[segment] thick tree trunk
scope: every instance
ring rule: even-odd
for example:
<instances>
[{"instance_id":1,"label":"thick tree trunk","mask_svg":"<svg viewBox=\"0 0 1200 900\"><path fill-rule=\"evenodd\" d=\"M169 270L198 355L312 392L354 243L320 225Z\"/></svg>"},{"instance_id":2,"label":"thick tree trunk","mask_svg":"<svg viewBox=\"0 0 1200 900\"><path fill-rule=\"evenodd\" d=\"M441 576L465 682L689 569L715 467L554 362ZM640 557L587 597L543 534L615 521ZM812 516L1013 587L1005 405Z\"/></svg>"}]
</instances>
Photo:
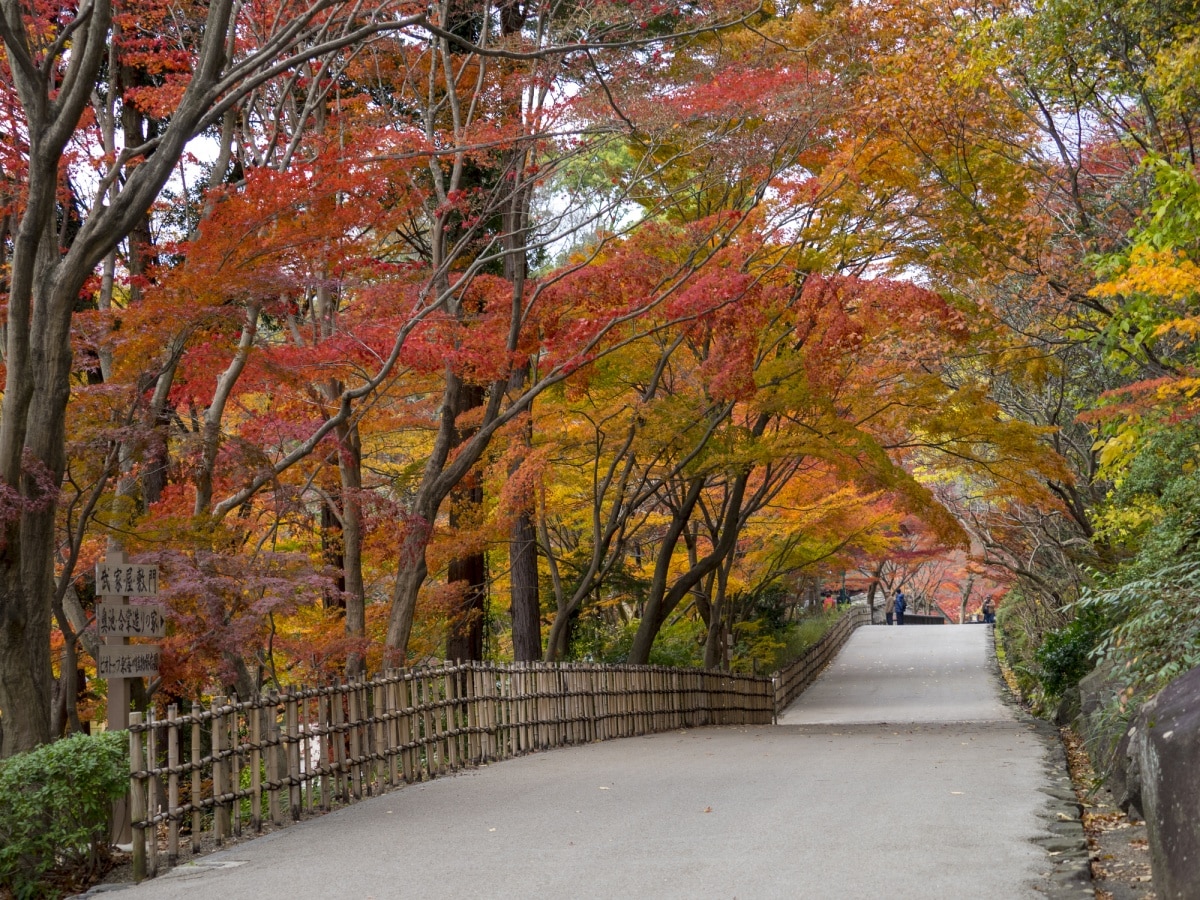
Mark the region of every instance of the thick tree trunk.
<instances>
[{"instance_id":1,"label":"thick tree trunk","mask_svg":"<svg viewBox=\"0 0 1200 900\"><path fill-rule=\"evenodd\" d=\"M975 578L974 573L970 573L960 596L960 609L959 624L965 624L966 620L967 609L972 591Z\"/></svg>"},{"instance_id":2,"label":"thick tree trunk","mask_svg":"<svg viewBox=\"0 0 1200 900\"><path fill-rule=\"evenodd\" d=\"M716 545L710 553L684 573L666 591L666 581L671 554L699 496L699 488L695 488L695 496L689 491L688 497L676 512L668 537L661 550L651 591L629 654L629 663L647 665L653 644L667 617L699 581L718 568L733 551L740 528L742 516L742 505L749 476L749 471L737 476L732 485ZM675 531L677 521L680 531Z\"/></svg>"},{"instance_id":3,"label":"thick tree trunk","mask_svg":"<svg viewBox=\"0 0 1200 900\"><path fill-rule=\"evenodd\" d=\"M486 561L483 552L470 552L457 557L450 563L447 577L451 585L462 585L458 603L451 611L445 658L452 660L482 660L484 648L483 636L486 612L487 580ZM452 531L463 526L477 526L483 503L483 488L477 472L470 472L451 492L450 526ZM484 398L483 387L467 383L458 394L459 402L455 410L456 418L482 405ZM456 428L456 447L471 436L472 432Z\"/></svg>"},{"instance_id":4,"label":"thick tree trunk","mask_svg":"<svg viewBox=\"0 0 1200 900\"><path fill-rule=\"evenodd\" d=\"M339 441L339 466L342 500L342 560L344 603L346 612L345 629L348 637L356 641L364 641L366 636L365 619L365 588L362 570L362 517L361 494L362 489L361 442L357 425L341 425L337 430ZM365 661L361 652L353 649L347 660L346 673L352 676L363 674L365 670Z\"/></svg>"},{"instance_id":5,"label":"thick tree trunk","mask_svg":"<svg viewBox=\"0 0 1200 900\"><path fill-rule=\"evenodd\" d=\"M343 528L340 511L332 506L335 498L331 498L321 505L320 518L320 536L322 561L325 567L337 570L339 574L332 590L325 589L323 599L324 609L346 609L345 589L345 562Z\"/></svg>"},{"instance_id":6,"label":"thick tree trunk","mask_svg":"<svg viewBox=\"0 0 1200 900\"><path fill-rule=\"evenodd\" d=\"M536 505L533 486L530 482L523 507L519 510L510 530L509 550L510 572L510 609L514 655L516 661L539 661L542 655L536 531L533 516ZM505 253L504 262L504 277L511 284L514 309L522 308L528 271L528 252L527 239L531 193L528 187L519 187L508 200L503 215ZM508 35L510 29L519 29L525 18L520 4L506 0L502 12L502 34ZM514 184L523 184L526 177L526 148L522 147L511 156L510 173ZM527 383L530 373L530 361L514 370L509 382L510 390L518 394ZM533 425L531 417L521 430L519 439L524 445L521 460L532 445ZM520 459L513 467L513 472L520 466Z\"/></svg>"},{"instance_id":7,"label":"thick tree trunk","mask_svg":"<svg viewBox=\"0 0 1200 900\"><path fill-rule=\"evenodd\" d=\"M672 513L672 518L667 531L659 546L655 569L638 628L627 660L633 664L647 664L654 641L669 611L665 606L671 559L698 500L705 483L705 476L698 476L691 480L679 505ZM690 572L697 571L693 567Z\"/></svg>"},{"instance_id":8,"label":"thick tree trunk","mask_svg":"<svg viewBox=\"0 0 1200 900\"><path fill-rule=\"evenodd\" d=\"M393 588L388 629L385 640L389 664L403 665L407 661L406 656L415 614L416 603L420 589L428 573L426 551L432 527L428 518L411 515L405 525L405 532L401 546L399 570Z\"/></svg>"},{"instance_id":9,"label":"thick tree trunk","mask_svg":"<svg viewBox=\"0 0 1200 900\"><path fill-rule=\"evenodd\" d=\"M0 738L0 759L51 740L52 679L49 642L54 584L52 549L55 545L55 496L65 468L65 412L70 386L71 351L69 341L71 304L83 281L45 279L32 320L32 337L25 374L32 382L24 417L24 435L10 433L8 446L14 450L18 477L5 476L9 484L18 484L24 512L5 525L5 543L0 553L0 702L3 728ZM16 432L21 426L5 421Z\"/></svg>"},{"instance_id":10,"label":"thick tree trunk","mask_svg":"<svg viewBox=\"0 0 1200 900\"><path fill-rule=\"evenodd\" d=\"M453 612L446 647L446 658L452 660L482 660L484 652L484 632L486 612L486 565L483 553L473 553L451 562L448 571L448 579L451 584L462 584L463 590L460 601ZM482 489L472 488L472 493L478 491L481 503Z\"/></svg>"},{"instance_id":11,"label":"thick tree trunk","mask_svg":"<svg viewBox=\"0 0 1200 900\"><path fill-rule=\"evenodd\" d=\"M732 558L718 568L714 591L710 606L710 613L703 666L708 669L720 668L724 667L726 660L725 648L728 635L726 624L728 617L726 612L728 581Z\"/></svg>"},{"instance_id":12,"label":"thick tree trunk","mask_svg":"<svg viewBox=\"0 0 1200 900\"><path fill-rule=\"evenodd\" d=\"M542 659L542 654L536 532L531 512L527 510L521 512L514 521L510 532L511 600L511 613L514 657L516 661L537 661Z\"/></svg>"}]
</instances>

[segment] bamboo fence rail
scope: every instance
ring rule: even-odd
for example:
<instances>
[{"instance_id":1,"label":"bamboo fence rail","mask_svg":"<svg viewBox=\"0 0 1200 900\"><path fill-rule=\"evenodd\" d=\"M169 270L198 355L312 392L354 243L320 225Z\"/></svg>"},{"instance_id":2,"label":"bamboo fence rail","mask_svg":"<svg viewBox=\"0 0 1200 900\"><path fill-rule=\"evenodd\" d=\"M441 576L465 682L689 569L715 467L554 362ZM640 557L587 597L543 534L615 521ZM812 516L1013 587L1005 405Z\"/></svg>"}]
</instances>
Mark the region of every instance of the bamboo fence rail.
<instances>
[{"instance_id":1,"label":"bamboo fence rail","mask_svg":"<svg viewBox=\"0 0 1200 900\"><path fill-rule=\"evenodd\" d=\"M189 713L171 705L165 718L133 713L130 726L131 806L134 875L139 880L177 862L182 843L197 853L206 834L218 845L249 828L259 832L268 823L279 825L407 783L429 779L458 769L553 747L705 725L771 724L776 711L777 689L770 679L722 672L649 667L554 664L499 665L470 662L432 668L393 670L371 680L269 693L246 701L216 697L207 709L193 703Z\"/></svg>"},{"instance_id":2,"label":"bamboo fence rail","mask_svg":"<svg viewBox=\"0 0 1200 900\"><path fill-rule=\"evenodd\" d=\"M871 610L867 607L854 606L847 610L823 636L801 656L773 675L776 717L814 682L819 674L846 642L855 629L871 622Z\"/></svg>"}]
</instances>

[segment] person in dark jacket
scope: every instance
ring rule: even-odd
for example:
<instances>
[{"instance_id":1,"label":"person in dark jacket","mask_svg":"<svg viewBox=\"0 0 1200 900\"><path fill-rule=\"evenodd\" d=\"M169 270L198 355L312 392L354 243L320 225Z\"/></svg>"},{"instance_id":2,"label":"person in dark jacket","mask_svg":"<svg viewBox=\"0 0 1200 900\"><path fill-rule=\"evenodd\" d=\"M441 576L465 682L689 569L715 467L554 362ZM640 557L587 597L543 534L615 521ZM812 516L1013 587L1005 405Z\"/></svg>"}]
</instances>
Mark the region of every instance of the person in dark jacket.
<instances>
[{"instance_id":1,"label":"person in dark jacket","mask_svg":"<svg viewBox=\"0 0 1200 900\"><path fill-rule=\"evenodd\" d=\"M895 593L894 602L894 609L897 625L903 625L905 612L907 605L907 600L902 590L897 589Z\"/></svg>"}]
</instances>

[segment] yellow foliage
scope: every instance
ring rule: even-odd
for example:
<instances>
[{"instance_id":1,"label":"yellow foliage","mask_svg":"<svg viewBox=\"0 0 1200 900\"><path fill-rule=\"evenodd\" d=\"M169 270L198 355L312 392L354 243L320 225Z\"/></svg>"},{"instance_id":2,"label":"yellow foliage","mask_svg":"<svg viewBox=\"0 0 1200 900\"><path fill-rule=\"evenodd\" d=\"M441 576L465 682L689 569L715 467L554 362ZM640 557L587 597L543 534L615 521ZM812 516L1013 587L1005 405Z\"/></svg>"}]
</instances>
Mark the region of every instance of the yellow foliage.
<instances>
[{"instance_id":1,"label":"yellow foliage","mask_svg":"<svg viewBox=\"0 0 1200 900\"><path fill-rule=\"evenodd\" d=\"M1136 246L1131 252L1128 266L1117 276L1093 288L1090 293L1097 297L1114 297L1140 293L1166 298L1178 302L1194 297L1200 290L1200 268L1181 252L1172 249L1158 250L1144 246Z\"/></svg>"},{"instance_id":2,"label":"yellow foliage","mask_svg":"<svg viewBox=\"0 0 1200 900\"><path fill-rule=\"evenodd\" d=\"M1092 448L1098 452L1098 459L1102 470L1115 480L1133 458L1140 443L1141 437L1140 419L1134 418L1121 424L1114 435L1096 441Z\"/></svg>"}]
</instances>

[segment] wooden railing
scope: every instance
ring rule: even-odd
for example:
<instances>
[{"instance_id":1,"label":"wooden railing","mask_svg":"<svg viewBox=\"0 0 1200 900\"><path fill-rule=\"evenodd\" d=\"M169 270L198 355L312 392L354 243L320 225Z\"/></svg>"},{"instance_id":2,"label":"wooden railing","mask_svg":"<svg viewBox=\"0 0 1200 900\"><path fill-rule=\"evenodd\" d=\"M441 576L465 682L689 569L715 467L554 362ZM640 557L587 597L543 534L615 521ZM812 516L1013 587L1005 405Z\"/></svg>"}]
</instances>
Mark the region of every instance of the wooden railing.
<instances>
[{"instance_id":1,"label":"wooden railing","mask_svg":"<svg viewBox=\"0 0 1200 900\"><path fill-rule=\"evenodd\" d=\"M829 631L802 655L773 675L776 716L780 713L798 697L810 685L846 642L853 631L862 625L871 624L871 610L867 607L853 606L840 616Z\"/></svg>"},{"instance_id":2,"label":"wooden railing","mask_svg":"<svg viewBox=\"0 0 1200 900\"><path fill-rule=\"evenodd\" d=\"M204 840L219 845L248 828L258 832L268 823L279 825L410 782L427 779L469 766L552 747L706 725L771 724L777 707L771 679L719 672L649 667L554 664L501 665L465 663L441 667L392 671L372 680L275 693L244 701L216 697L209 708L193 705L189 714L171 706L165 719L133 713L130 729L131 793L134 875L139 880L177 862L182 849L198 852Z\"/></svg>"}]
</instances>

